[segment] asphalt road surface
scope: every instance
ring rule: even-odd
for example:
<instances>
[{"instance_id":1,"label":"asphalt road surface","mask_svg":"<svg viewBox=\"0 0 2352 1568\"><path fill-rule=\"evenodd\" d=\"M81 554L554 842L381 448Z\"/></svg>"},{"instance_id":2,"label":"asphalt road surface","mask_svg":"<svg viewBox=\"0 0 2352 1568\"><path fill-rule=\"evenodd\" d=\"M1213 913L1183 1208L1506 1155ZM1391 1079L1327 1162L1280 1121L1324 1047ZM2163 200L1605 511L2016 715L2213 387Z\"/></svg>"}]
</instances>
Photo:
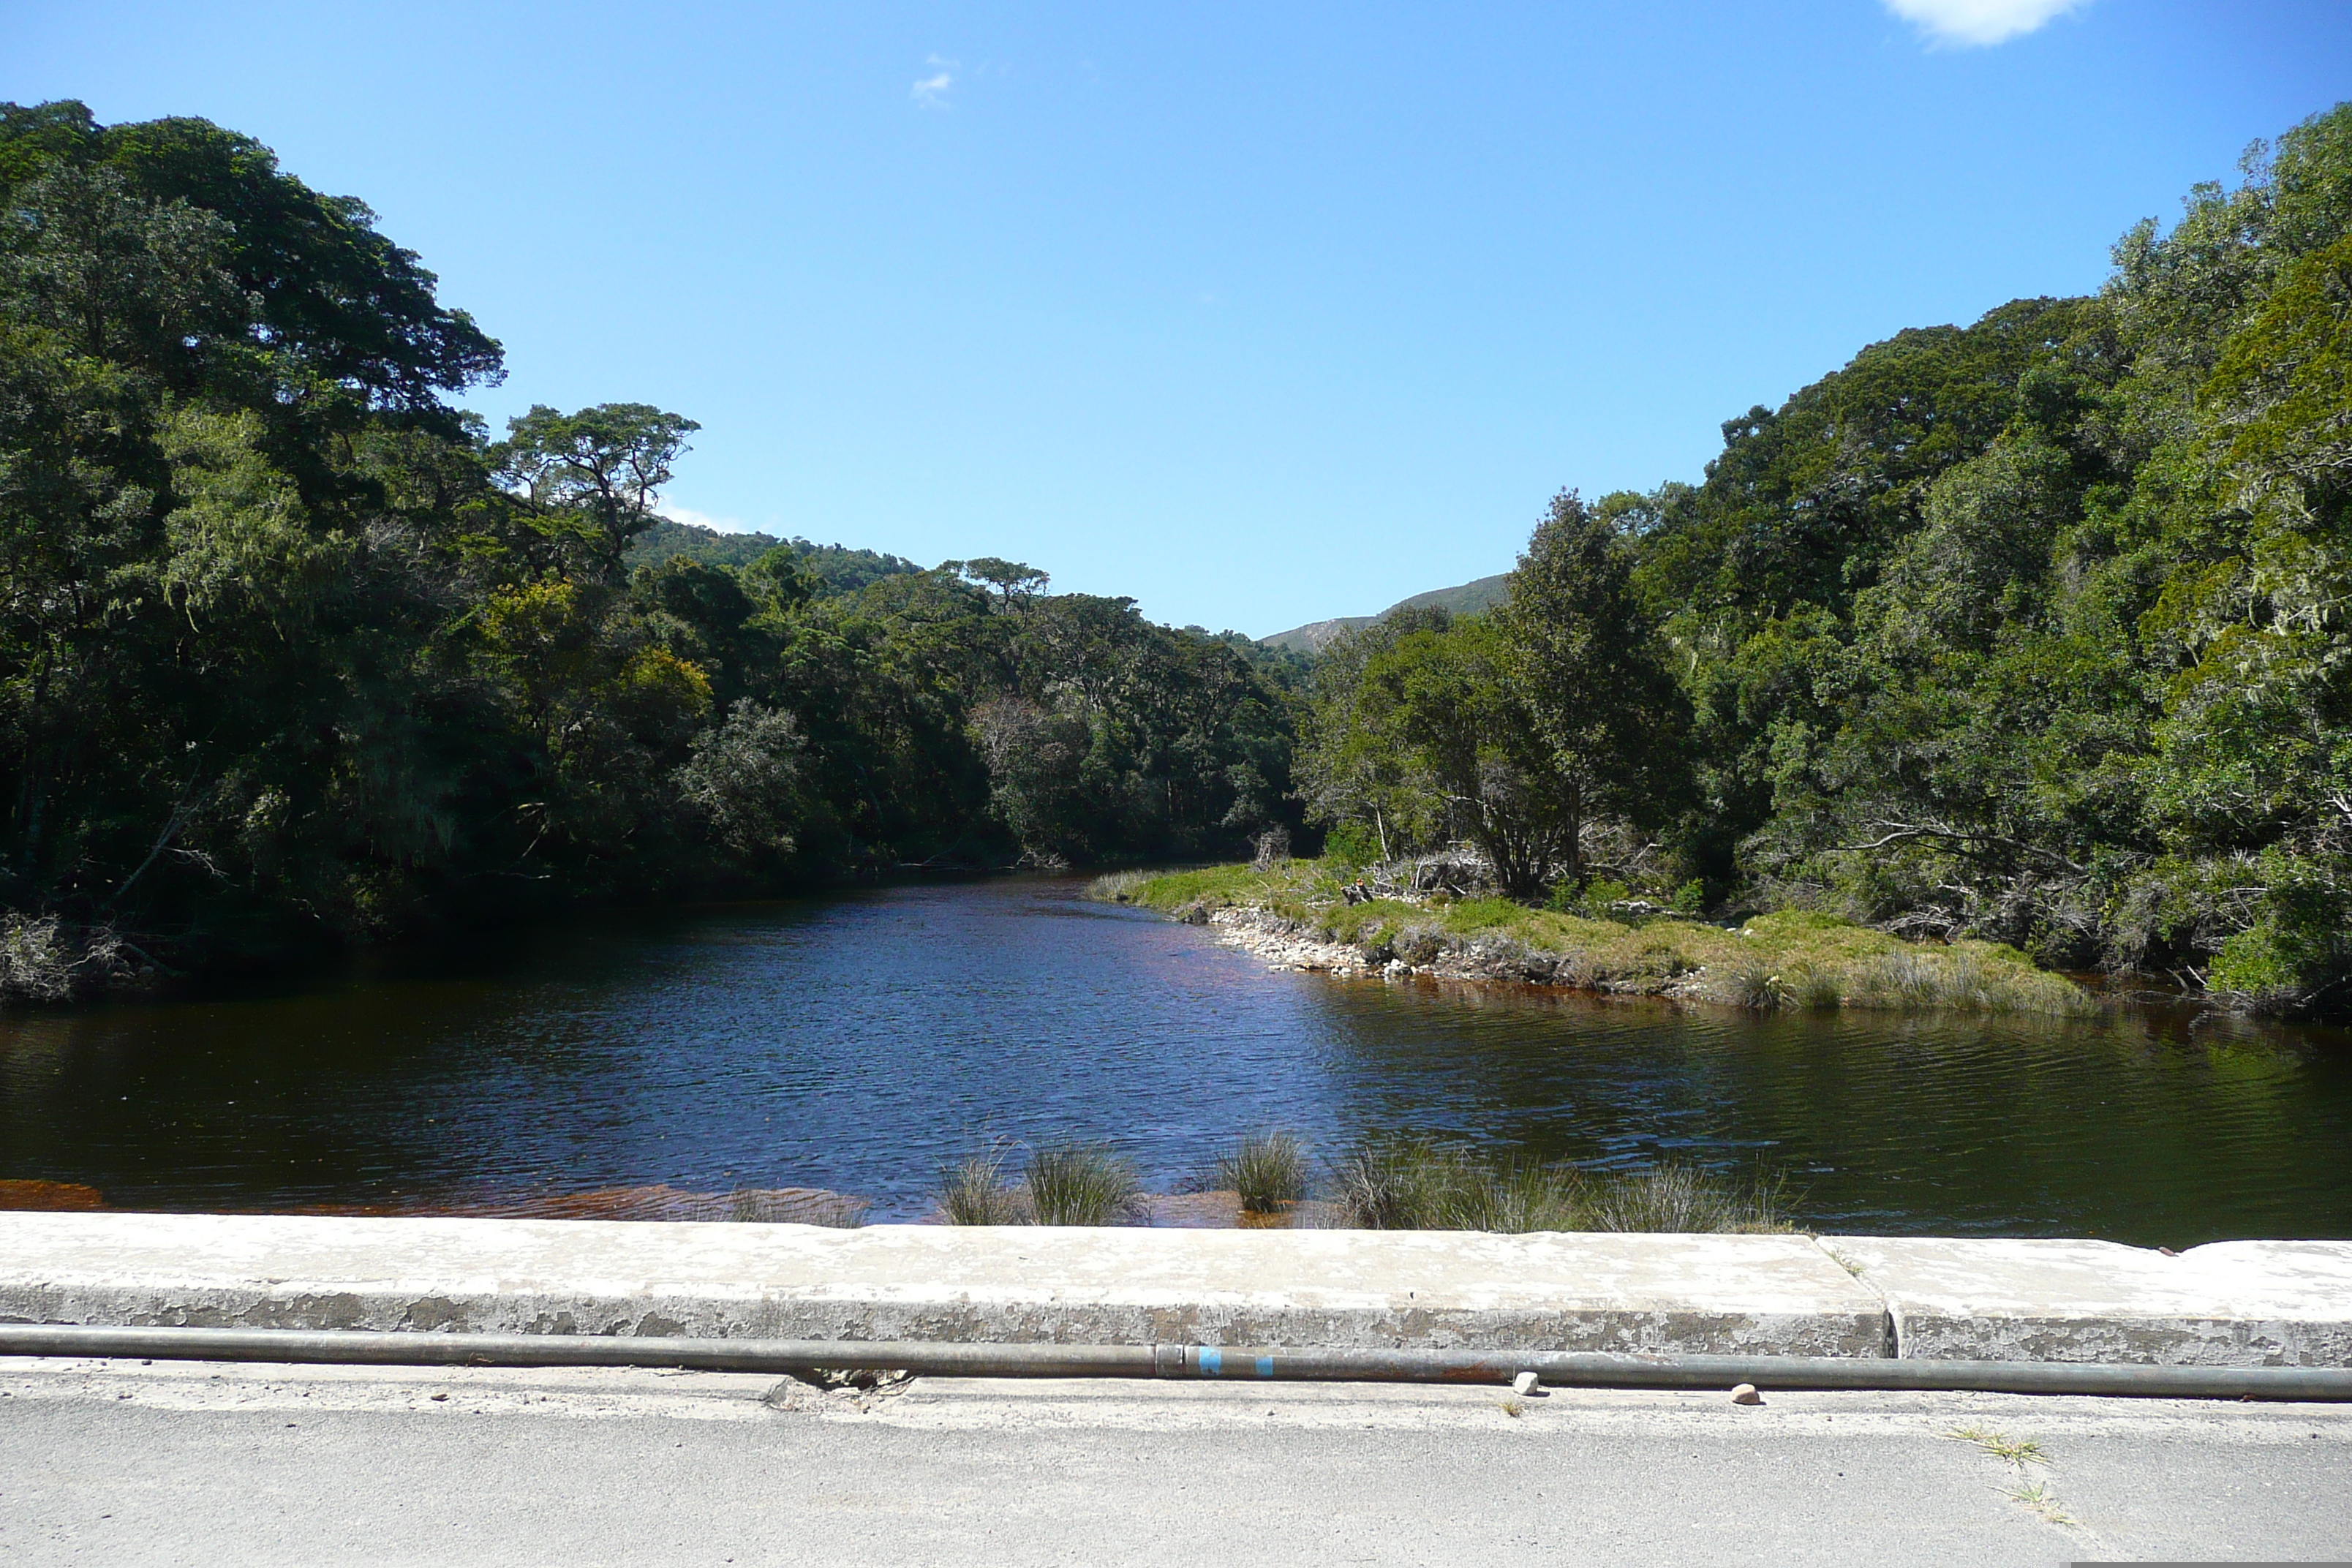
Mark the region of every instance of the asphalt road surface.
<instances>
[{"instance_id":1,"label":"asphalt road surface","mask_svg":"<svg viewBox=\"0 0 2352 1568\"><path fill-rule=\"evenodd\" d=\"M1166 1563L1199 1568L1262 1563L2061 1563L2077 1561L2352 1560L2352 1407L1917 1394L1782 1394L1744 1409L1723 1395L1564 1391L1524 1402L1488 1389L921 1381L891 1395L820 1393L764 1377L607 1370L331 1369L0 1359L0 1563L398 1564Z\"/></svg>"}]
</instances>

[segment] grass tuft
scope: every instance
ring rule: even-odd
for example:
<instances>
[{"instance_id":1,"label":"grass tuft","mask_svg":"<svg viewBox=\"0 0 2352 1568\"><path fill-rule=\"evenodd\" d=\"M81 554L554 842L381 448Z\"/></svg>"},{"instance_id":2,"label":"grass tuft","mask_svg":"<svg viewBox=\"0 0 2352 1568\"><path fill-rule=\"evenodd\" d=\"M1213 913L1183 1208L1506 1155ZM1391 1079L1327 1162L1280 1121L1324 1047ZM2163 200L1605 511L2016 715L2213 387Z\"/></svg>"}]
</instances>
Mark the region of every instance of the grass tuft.
<instances>
[{"instance_id":1,"label":"grass tuft","mask_svg":"<svg viewBox=\"0 0 2352 1568\"><path fill-rule=\"evenodd\" d=\"M1004 1155L999 1149L969 1157L944 1170L939 1194L939 1210L945 1223L957 1226L1001 1226L1021 1224L1030 1218L1021 1197L1004 1180L1003 1170Z\"/></svg>"},{"instance_id":2,"label":"grass tuft","mask_svg":"<svg viewBox=\"0 0 2352 1568\"><path fill-rule=\"evenodd\" d=\"M1745 1184L1677 1162L1643 1173L1587 1173L1433 1140L1425 1135L1388 1133L1366 1137L1339 1164L1334 1202L1344 1225L1380 1229L1457 1229L1505 1233L1539 1231L1787 1232L1784 1184L1776 1177Z\"/></svg>"},{"instance_id":3,"label":"grass tuft","mask_svg":"<svg viewBox=\"0 0 2352 1568\"><path fill-rule=\"evenodd\" d=\"M1974 1444L1994 1458L2021 1466L2029 1464L2047 1466L2049 1461L2038 1439L2012 1439L1999 1431L1975 1426L1956 1429L1946 1435L1953 1439Z\"/></svg>"},{"instance_id":4,"label":"grass tuft","mask_svg":"<svg viewBox=\"0 0 2352 1568\"><path fill-rule=\"evenodd\" d=\"M1161 874L1157 872L1136 869L1128 869L1103 874L1094 879L1086 889L1083 896L1091 901L1131 903L1140 889Z\"/></svg>"},{"instance_id":5,"label":"grass tuft","mask_svg":"<svg viewBox=\"0 0 2352 1568\"><path fill-rule=\"evenodd\" d=\"M2064 1512L2050 1491L2046 1482L2037 1479L2021 1481L2008 1493L2011 1498L2053 1524L2063 1527L2074 1526L2079 1522Z\"/></svg>"},{"instance_id":6,"label":"grass tuft","mask_svg":"<svg viewBox=\"0 0 2352 1568\"><path fill-rule=\"evenodd\" d=\"M1216 1184L1237 1192L1244 1213L1270 1214L1307 1196L1309 1182L1304 1144L1295 1135L1278 1131L1244 1137L1232 1151L1217 1158Z\"/></svg>"},{"instance_id":7,"label":"grass tuft","mask_svg":"<svg viewBox=\"0 0 2352 1568\"><path fill-rule=\"evenodd\" d=\"M1374 1133L1363 1139L1341 1159L1336 1170L1334 1201L1347 1226L1371 1229L1430 1229L1460 1228L1454 1221L1474 1166L1463 1149L1420 1134Z\"/></svg>"},{"instance_id":8,"label":"grass tuft","mask_svg":"<svg viewBox=\"0 0 2352 1568\"><path fill-rule=\"evenodd\" d=\"M1785 1216L1787 1196L1784 1180L1775 1175L1745 1183L1680 1162L1670 1161L1646 1172L1615 1173L1596 1188L1589 1203L1590 1229L1634 1233L1786 1233L1793 1228Z\"/></svg>"},{"instance_id":9,"label":"grass tuft","mask_svg":"<svg viewBox=\"0 0 2352 1568\"><path fill-rule=\"evenodd\" d=\"M1758 1011L1771 1011L1792 1004L1794 995L1775 963L1763 954L1744 955L1725 969L1716 986L1722 1001Z\"/></svg>"},{"instance_id":10,"label":"grass tuft","mask_svg":"<svg viewBox=\"0 0 2352 1568\"><path fill-rule=\"evenodd\" d=\"M852 1195L827 1192L794 1193L740 1190L729 1194L730 1221L751 1223L792 1223L839 1228L858 1228L864 1226L871 1201Z\"/></svg>"},{"instance_id":11,"label":"grass tuft","mask_svg":"<svg viewBox=\"0 0 2352 1568\"><path fill-rule=\"evenodd\" d=\"M1033 1151L1025 1167L1028 1205L1037 1225L1097 1226L1133 1222L1140 1209L1140 1189L1134 1166L1106 1144L1060 1142L1041 1145Z\"/></svg>"}]
</instances>

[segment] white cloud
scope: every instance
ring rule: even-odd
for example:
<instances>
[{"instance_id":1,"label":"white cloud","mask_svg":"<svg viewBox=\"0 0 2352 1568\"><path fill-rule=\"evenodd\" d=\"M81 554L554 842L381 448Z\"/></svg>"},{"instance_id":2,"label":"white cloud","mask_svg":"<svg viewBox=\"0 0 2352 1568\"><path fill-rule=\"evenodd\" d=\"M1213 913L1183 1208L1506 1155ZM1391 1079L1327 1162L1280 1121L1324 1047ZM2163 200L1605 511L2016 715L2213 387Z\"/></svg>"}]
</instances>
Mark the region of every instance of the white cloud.
<instances>
[{"instance_id":1,"label":"white cloud","mask_svg":"<svg viewBox=\"0 0 2352 1568\"><path fill-rule=\"evenodd\" d=\"M675 522L705 528L725 533L755 531L751 525L735 519L713 516L657 499L653 509L661 516Z\"/></svg>"},{"instance_id":2,"label":"white cloud","mask_svg":"<svg viewBox=\"0 0 2352 1568\"><path fill-rule=\"evenodd\" d=\"M1890 11L1919 26L1936 42L1964 47L1992 45L2036 30L2053 18L2082 5L2087 0L1882 0Z\"/></svg>"},{"instance_id":3,"label":"white cloud","mask_svg":"<svg viewBox=\"0 0 2352 1568\"><path fill-rule=\"evenodd\" d=\"M920 107L944 110L950 106L947 96L955 80L953 73L960 62L933 55L927 57L927 64L939 68L935 75L915 81L911 90L911 98Z\"/></svg>"}]
</instances>

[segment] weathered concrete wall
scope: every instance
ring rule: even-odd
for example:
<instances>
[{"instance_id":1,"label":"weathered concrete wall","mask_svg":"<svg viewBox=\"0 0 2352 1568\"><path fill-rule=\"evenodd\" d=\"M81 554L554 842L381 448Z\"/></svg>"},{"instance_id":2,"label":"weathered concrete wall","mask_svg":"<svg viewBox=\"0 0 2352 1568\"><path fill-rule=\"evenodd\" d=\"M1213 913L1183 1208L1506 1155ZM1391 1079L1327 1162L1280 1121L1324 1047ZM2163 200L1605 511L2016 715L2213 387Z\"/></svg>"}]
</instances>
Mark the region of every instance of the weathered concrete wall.
<instances>
[{"instance_id":1,"label":"weathered concrete wall","mask_svg":"<svg viewBox=\"0 0 2352 1568\"><path fill-rule=\"evenodd\" d=\"M2352 1242L2244 1241L2210 1244L2176 1255L2090 1240L1878 1238L1832 1237L1822 1246L1860 1270L1857 1279L1881 1293L1902 1355L1916 1357L2225 1365L2352 1365Z\"/></svg>"},{"instance_id":2,"label":"weathered concrete wall","mask_svg":"<svg viewBox=\"0 0 2352 1568\"><path fill-rule=\"evenodd\" d=\"M1152 1342L1882 1354L1886 1323L1881 1302L1804 1237L1535 1235L877 1226L844 1231L801 1226L85 1214L0 1214L0 1318L40 1321L1054 1342Z\"/></svg>"},{"instance_id":3,"label":"weathered concrete wall","mask_svg":"<svg viewBox=\"0 0 2352 1568\"><path fill-rule=\"evenodd\" d=\"M2177 1258L2100 1242L1776 1237L871 1226L849 1231L791 1225L0 1212L0 1320L16 1321L1027 1342L1407 1346L2200 1363L2352 1365L2352 1242L2236 1242L2200 1247Z\"/></svg>"}]
</instances>

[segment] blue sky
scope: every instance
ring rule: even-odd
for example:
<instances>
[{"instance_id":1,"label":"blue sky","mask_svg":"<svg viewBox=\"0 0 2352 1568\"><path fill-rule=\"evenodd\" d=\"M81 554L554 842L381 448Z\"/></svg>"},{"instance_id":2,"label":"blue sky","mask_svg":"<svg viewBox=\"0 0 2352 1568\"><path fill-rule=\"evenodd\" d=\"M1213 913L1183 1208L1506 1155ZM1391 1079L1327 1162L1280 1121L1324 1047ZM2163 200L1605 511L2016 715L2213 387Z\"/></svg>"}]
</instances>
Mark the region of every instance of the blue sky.
<instances>
[{"instance_id":1,"label":"blue sky","mask_svg":"<svg viewBox=\"0 0 2352 1568\"><path fill-rule=\"evenodd\" d=\"M935 560L987 553L1030 561L1064 588L1134 595L1154 618L1266 633L1507 568L1548 496L1697 478L1727 417L1785 395L1902 326L1968 321L2011 297L2095 289L2115 237L2141 216L2171 216L2189 183L2231 177L2240 150L2352 93L2352 8L2336 0L1815 0L1802 5L582 5L0 0L0 99L82 98L106 121L194 113L258 136L315 187L362 196L509 350L509 379L468 400L497 423L533 403L655 402L703 425L667 500L679 514Z\"/></svg>"}]
</instances>

